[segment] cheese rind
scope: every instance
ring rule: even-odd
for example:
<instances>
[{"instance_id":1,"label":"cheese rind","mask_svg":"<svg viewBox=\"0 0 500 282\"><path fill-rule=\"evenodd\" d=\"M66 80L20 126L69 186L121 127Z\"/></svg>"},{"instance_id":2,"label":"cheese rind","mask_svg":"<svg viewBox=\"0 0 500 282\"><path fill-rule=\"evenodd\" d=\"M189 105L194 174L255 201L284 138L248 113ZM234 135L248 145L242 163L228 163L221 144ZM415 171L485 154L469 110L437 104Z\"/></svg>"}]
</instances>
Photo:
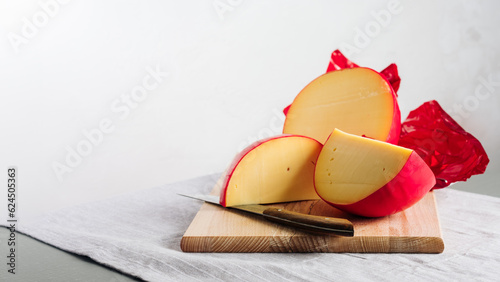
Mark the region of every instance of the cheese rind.
<instances>
[{"instance_id":1,"label":"cheese rind","mask_svg":"<svg viewBox=\"0 0 500 282\"><path fill-rule=\"evenodd\" d=\"M308 137L292 135L281 135L256 142L248 147L233 160L223 183L220 198L221 205L228 206L251 204L260 204L306 200L319 199L314 188L314 171L316 160L322 147L320 143L313 139Z\"/></svg>"},{"instance_id":2,"label":"cheese rind","mask_svg":"<svg viewBox=\"0 0 500 282\"><path fill-rule=\"evenodd\" d=\"M425 196L436 183L434 174L420 156L416 152L412 152L408 160L397 176L390 181L385 185L367 197L355 203L347 205L342 205L330 203L329 204L339 209L355 214L368 217L378 217L390 215L404 210L412 206Z\"/></svg>"},{"instance_id":3,"label":"cheese rind","mask_svg":"<svg viewBox=\"0 0 500 282\"><path fill-rule=\"evenodd\" d=\"M400 113L395 94L390 84L376 71L366 68L352 68L329 72L315 79L299 93L287 111L283 132L287 134L298 134L308 136L324 143L333 129L337 128L344 131L361 136L365 136L390 143L397 143L400 129Z\"/></svg>"}]
</instances>

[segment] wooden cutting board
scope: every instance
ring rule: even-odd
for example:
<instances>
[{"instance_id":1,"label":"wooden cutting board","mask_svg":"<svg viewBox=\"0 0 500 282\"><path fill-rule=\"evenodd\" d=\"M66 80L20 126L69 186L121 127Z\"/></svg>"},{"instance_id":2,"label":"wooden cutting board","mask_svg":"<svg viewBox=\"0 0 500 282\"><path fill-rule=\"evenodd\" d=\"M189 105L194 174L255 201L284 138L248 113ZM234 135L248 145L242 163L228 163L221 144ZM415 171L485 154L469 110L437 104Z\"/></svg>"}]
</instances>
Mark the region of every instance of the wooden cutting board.
<instances>
[{"instance_id":1,"label":"wooden cutting board","mask_svg":"<svg viewBox=\"0 0 500 282\"><path fill-rule=\"evenodd\" d=\"M281 225L269 222L261 217L236 210L226 209L212 204L204 203L187 230L181 240L181 249L185 252L336 252L363 253L442 253L444 248L434 195L431 191L424 198L411 208L397 214L381 218L364 218L351 215L338 210L320 200L314 201L305 201L270 205L293 211L325 216L346 218L352 221L355 233L354 237L347 237L314 235ZM212 194L219 195L221 180L213 188Z\"/></svg>"}]
</instances>

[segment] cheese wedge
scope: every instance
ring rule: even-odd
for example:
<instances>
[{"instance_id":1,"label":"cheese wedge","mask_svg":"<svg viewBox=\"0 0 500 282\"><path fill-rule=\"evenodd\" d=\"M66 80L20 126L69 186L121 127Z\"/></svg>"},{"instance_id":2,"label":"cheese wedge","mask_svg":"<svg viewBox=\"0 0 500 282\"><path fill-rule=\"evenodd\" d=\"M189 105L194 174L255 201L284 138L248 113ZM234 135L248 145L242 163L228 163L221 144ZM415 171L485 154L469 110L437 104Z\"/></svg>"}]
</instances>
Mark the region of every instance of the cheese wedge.
<instances>
[{"instance_id":1,"label":"cheese wedge","mask_svg":"<svg viewBox=\"0 0 500 282\"><path fill-rule=\"evenodd\" d=\"M308 137L292 135L281 135L259 141L249 146L235 157L226 174L222 186L220 200L221 206L230 206L250 204L261 204L315 199L320 199L315 191L313 179L315 164L322 146L318 141Z\"/></svg>"},{"instance_id":2,"label":"cheese wedge","mask_svg":"<svg viewBox=\"0 0 500 282\"><path fill-rule=\"evenodd\" d=\"M406 209L422 198L435 184L435 177L431 170L423 160L412 150L380 141L349 134L335 129L326 142L318 158L315 170L315 187L319 196L328 203L335 207L358 215L374 217L389 215Z\"/></svg>"}]
</instances>

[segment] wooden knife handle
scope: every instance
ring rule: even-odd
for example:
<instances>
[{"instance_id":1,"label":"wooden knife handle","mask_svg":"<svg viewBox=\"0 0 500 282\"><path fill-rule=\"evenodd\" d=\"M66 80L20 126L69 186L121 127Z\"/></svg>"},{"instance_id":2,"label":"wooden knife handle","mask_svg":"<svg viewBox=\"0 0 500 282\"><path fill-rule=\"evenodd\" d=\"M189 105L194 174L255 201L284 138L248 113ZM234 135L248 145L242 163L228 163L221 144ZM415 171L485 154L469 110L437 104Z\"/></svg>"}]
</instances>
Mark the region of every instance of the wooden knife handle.
<instances>
[{"instance_id":1,"label":"wooden knife handle","mask_svg":"<svg viewBox=\"0 0 500 282\"><path fill-rule=\"evenodd\" d=\"M289 211L279 208L268 208L263 213L265 218L271 221L302 229L302 230L323 235L333 235L346 236L350 237L354 236L354 231L352 223L349 220L345 219L320 216L306 214Z\"/></svg>"}]
</instances>

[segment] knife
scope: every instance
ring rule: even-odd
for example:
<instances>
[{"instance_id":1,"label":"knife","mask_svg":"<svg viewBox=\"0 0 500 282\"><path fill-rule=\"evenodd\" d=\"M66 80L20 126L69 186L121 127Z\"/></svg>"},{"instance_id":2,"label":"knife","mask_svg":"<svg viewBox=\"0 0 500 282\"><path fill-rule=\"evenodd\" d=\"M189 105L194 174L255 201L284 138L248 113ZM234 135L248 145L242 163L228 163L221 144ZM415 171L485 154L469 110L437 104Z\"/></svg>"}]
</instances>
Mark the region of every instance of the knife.
<instances>
[{"instance_id":1,"label":"knife","mask_svg":"<svg viewBox=\"0 0 500 282\"><path fill-rule=\"evenodd\" d=\"M308 232L323 235L334 235L351 237L354 236L354 231L352 223L346 219L312 215L288 211L281 208L271 207L263 205L254 204L250 205L243 205L228 207L227 208L240 210L262 216L266 219L273 222L295 227ZM220 206L219 197L211 195L204 195L200 194L192 195L178 194L178 195L203 201Z\"/></svg>"}]
</instances>

